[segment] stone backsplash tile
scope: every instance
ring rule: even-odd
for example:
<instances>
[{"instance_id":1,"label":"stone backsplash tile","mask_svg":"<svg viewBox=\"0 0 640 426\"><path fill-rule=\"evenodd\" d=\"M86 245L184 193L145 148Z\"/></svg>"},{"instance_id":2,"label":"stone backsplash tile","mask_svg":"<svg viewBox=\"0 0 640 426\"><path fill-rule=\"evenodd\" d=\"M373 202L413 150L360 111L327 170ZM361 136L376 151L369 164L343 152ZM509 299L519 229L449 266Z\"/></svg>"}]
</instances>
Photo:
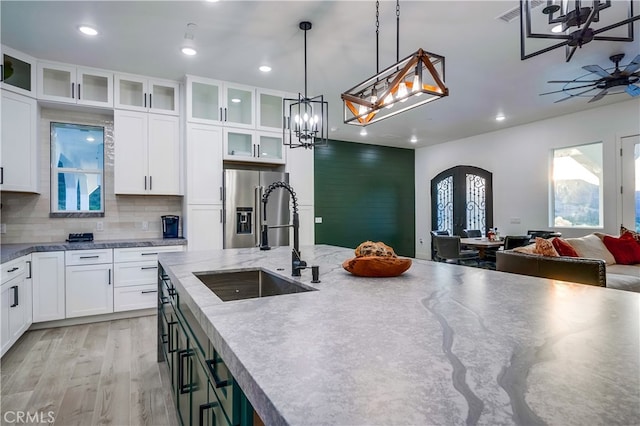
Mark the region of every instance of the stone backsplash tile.
<instances>
[{"instance_id":1,"label":"stone backsplash tile","mask_svg":"<svg viewBox=\"0 0 640 426\"><path fill-rule=\"evenodd\" d=\"M39 132L39 166L40 194L2 192L1 197L1 222L6 225L6 233L0 236L1 243L61 242L67 238L69 233L82 232L94 232L94 240L133 239L149 239L162 238L161 215L182 215L183 198L178 196L148 196L116 195L112 192L114 187L113 140L113 113L98 113L42 108ZM83 218L50 218L50 122L61 122L105 126L105 164L104 177L105 199L105 217ZM104 231L96 230L98 222L102 222ZM143 222L148 223L148 230L143 230Z\"/></svg>"}]
</instances>

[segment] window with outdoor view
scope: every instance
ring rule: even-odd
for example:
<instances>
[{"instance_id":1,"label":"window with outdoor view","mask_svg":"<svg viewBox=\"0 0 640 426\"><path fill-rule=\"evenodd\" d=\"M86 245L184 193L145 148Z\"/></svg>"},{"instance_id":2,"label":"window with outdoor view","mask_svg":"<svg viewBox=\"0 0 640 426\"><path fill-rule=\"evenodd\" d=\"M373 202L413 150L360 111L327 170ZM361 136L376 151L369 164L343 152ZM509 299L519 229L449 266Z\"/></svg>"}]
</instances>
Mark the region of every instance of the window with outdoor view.
<instances>
[{"instance_id":1,"label":"window with outdoor view","mask_svg":"<svg viewBox=\"0 0 640 426\"><path fill-rule=\"evenodd\" d=\"M553 150L552 178L552 218L550 226L561 227L590 227L597 228L603 226L603 191L602 187L603 167L603 144L599 142L585 145L557 149Z\"/></svg>"},{"instance_id":2,"label":"window with outdoor view","mask_svg":"<svg viewBox=\"0 0 640 426\"><path fill-rule=\"evenodd\" d=\"M94 126L51 122L51 214L62 213L104 213L103 175L104 163L104 128L100 126Z\"/></svg>"}]
</instances>

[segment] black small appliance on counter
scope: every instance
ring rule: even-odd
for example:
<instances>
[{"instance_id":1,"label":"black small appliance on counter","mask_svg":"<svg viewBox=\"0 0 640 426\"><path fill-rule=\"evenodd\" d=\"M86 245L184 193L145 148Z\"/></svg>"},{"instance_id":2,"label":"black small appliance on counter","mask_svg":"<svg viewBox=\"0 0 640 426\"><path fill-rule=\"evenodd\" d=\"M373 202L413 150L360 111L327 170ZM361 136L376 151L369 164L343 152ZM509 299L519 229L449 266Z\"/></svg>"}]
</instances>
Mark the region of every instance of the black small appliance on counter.
<instances>
[{"instance_id":1,"label":"black small appliance on counter","mask_svg":"<svg viewBox=\"0 0 640 426\"><path fill-rule=\"evenodd\" d=\"M161 217L162 218L162 222L163 238L179 238L178 232L179 226L179 216L173 215L166 215Z\"/></svg>"}]
</instances>

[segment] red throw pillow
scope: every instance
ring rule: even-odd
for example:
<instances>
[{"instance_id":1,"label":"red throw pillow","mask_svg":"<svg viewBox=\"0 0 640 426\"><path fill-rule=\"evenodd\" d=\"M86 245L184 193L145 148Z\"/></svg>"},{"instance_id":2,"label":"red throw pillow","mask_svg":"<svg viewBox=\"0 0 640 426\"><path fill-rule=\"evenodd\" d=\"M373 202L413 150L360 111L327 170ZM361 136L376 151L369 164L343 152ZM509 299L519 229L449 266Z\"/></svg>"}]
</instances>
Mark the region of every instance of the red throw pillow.
<instances>
[{"instance_id":1,"label":"red throw pillow","mask_svg":"<svg viewBox=\"0 0 640 426\"><path fill-rule=\"evenodd\" d=\"M634 231L626 228L623 226L621 226L620 231L620 236L623 237L627 238L631 238L640 243L640 233Z\"/></svg>"},{"instance_id":2,"label":"red throw pillow","mask_svg":"<svg viewBox=\"0 0 640 426\"><path fill-rule=\"evenodd\" d=\"M575 257L579 257L579 256L575 249L565 240L558 237L552 238L552 243L554 247L560 256Z\"/></svg>"},{"instance_id":3,"label":"red throw pillow","mask_svg":"<svg viewBox=\"0 0 640 426\"><path fill-rule=\"evenodd\" d=\"M605 235L603 241L608 250L611 252L618 264L628 265L640 263L640 245L632 239L612 237Z\"/></svg>"}]
</instances>

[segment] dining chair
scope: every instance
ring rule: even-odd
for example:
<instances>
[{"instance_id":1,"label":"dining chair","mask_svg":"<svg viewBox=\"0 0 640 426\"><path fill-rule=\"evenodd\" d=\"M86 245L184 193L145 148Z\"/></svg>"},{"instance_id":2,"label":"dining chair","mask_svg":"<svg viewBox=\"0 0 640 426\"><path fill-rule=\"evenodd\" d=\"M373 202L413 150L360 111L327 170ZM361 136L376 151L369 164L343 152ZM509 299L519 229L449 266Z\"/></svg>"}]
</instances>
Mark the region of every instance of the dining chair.
<instances>
[{"instance_id":1,"label":"dining chair","mask_svg":"<svg viewBox=\"0 0 640 426\"><path fill-rule=\"evenodd\" d=\"M553 237L561 237L562 234L559 232L544 230L528 230L527 232L531 237L531 239L535 239L537 237L544 238L542 239L547 239Z\"/></svg>"},{"instance_id":2,"label":"dining chair","mask_svg":"<svg viewBox=\"0 0 640 426\"><path fill-rule=\"evenodd\" d=\"M468 238L475 238L482 237L482 233L481 230L477 229L463 229L462 234L463 232L463 237Z\"/></svg>"},{"instance_id":3,"label":"dining chair","mask_svg":"<svg viewBox=\"0 0 640 426\"><path fill-rule=\"evenodd\" d=\"M446 236L450 235L448 231L446 230L432 230L434 231L430 231L431 235L431 256L432 260L437 260L436 250L435 245L435 237L438 236Z\"/></svg>"},{"instance_id":4,"label":"dining chair","mask_svg":"<svg viewBox=\"0 0 640 426\"><path fill-rule=\"evenodd\" d=\"M515 236L511 235L507 235L504 239L504 250L507 250L527 245L531 239L531 235L521 235Z\"/></svg>"},{"instance_id":5,"label":"dining chair","mask_svg":"<svg viewBox=\"0 0 640 426\"><path fill-rule=\"evenodd\" d=\"M472 260L479 264L479 252L476 250L461 250L460 236L437 236L435 237L436 256L439 261L446 262L452 262L457 264L461 264L461 262Z\"/></svg>"}]
</instances>

